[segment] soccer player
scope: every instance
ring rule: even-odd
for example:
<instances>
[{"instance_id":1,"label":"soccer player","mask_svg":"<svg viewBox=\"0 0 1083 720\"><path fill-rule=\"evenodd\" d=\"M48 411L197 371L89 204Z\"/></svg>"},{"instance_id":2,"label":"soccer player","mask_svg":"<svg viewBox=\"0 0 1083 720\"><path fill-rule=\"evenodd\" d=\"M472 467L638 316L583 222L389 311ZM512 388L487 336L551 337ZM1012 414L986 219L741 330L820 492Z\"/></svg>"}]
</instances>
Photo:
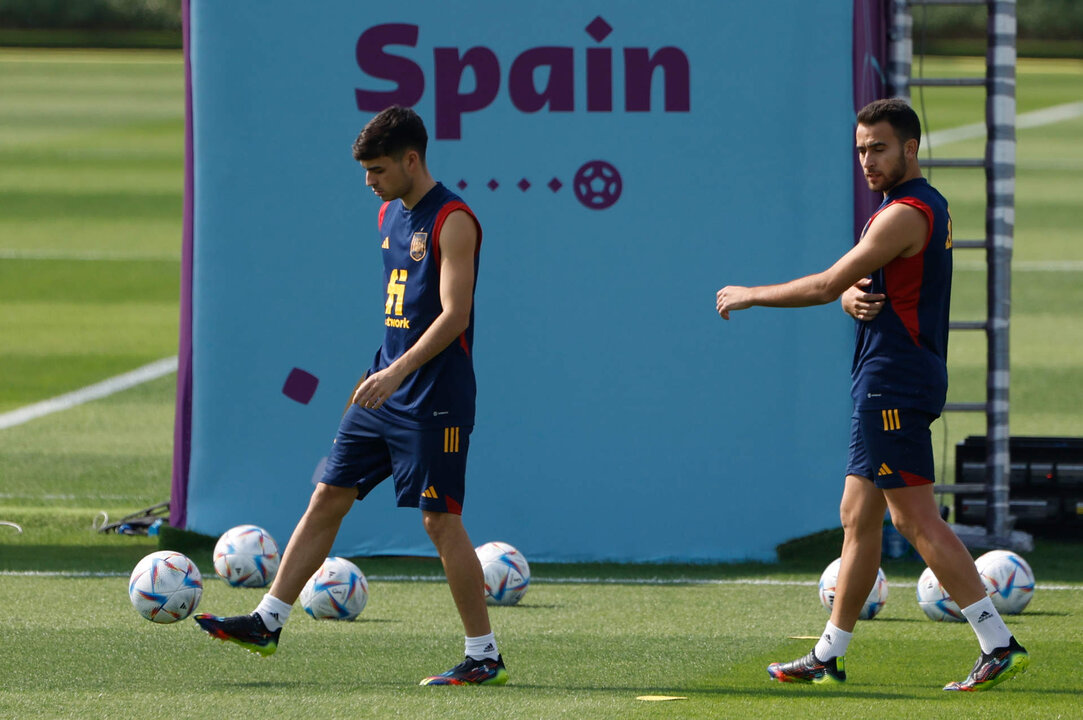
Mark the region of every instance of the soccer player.
<instances>
[{"instance_id":1,"label":"soccer player","mask_svg":"<svg viewBox=\"0 0 1083 720\"><path fill-rule=\"evenodd\" d=\"M482 230L474 214L460 198L432 178L426 164L427 131L414 110L396 106L382 111L365 126L353 146L353 156L365 170L366 183L383 202L377 217L386 291L384 342L354 392L341 422L322 478L291 537L272 586L252 614L225 618L200 613L195 619L207 633L266 656L276 650L281 629L304 585L330 552L344 515L379 483L393 475L398 507L420 507L423 524L439 555L466 634L465 661L444 673L421 680L422 685L505 684L508 676L489 622L481 567L461 519L469 438L474 423L476 387L472 360L474 295Z\"/></svg>"},{"instance_id":2,"label":"soccer player","mask_svg":"<svg viewBox=\"0 0 1083 720\"><path fill-rule=\"evenodd\" d=\"M952 259L951 223L946 200L923 178L917 159L921 127L916 113L901 99L870 102L857 116L856 148L869 189L884 193L883 203L868 221L858 243L827 270L778 285L753 287L725 286L716 293L716 309L726 321L736 311L754 306L799 307L827 304L844 295L843 307L857 318L852 380L853 410L848 464L840 509L844 537L837 588L830 620L811 653L790 663L770 663L767 673L780 682L844 683L844 656L863 604L875 582L881 554L882 521L887 507L896 527L918 551L959 606L979 639L981 654L966 680L947 684L944 690L985 690L1025 670L1030 659L1004 623L985 591L968 550L940 516L933 492L934 473L930 424L943 410L947 386L946 356Z\"/></svg>"}]
</instances>

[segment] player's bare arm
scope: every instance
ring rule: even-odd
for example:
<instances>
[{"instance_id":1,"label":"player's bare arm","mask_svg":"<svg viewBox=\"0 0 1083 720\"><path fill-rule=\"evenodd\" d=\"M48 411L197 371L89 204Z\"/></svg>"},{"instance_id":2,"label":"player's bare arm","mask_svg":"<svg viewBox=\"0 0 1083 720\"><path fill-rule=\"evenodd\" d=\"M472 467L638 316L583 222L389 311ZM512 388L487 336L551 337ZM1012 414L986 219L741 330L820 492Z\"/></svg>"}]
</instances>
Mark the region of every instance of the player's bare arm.
<instances>
[{"instance_id":1,"label":"player's bare arm","mask_svg":"<svg viewBox=\"0 0 1083 720\"><path fill-rule=\"evenodd\" d=\"M772 307L804 307L829 303L839 298L851 286L897 257L910 257L921 251L928 237L929 227L925 216L917 209L907 205L895 204L884 209L861 241L825 271L780 284L753 287L725 286L716 293L716 309L722 318L728 320L731 312L755 306Z\"/></svg>"},{"instance_id":2,"label":"player's bare arm","mask_svg":"<svg viewBox=\"0 0 1083 720\"><path fill-rule=\"evenodd\" d=\"M861 279L845 291L840 299L841 306L845 312L856 319L864 321L870 321L878 315L883 307L886 295L879 293L871 293L866 290L872 283L871 277Z\"/></svg>"},{"instance_id":3,"label":"player's bare arm","mask_svg":"<svg viewBox=\"0 0 1083 720\"><path fill-rule=\"evenodd\" d=\"M472 217L464 211L454 211L446 218L440 232L440 295L442 311L414 345L386 368L370 375L357 387L352 401L364 407L377 408L396 391L406 377L444 350L468 328L470 318L474 280L474 257L477 245L477 227Z\"/></svg>"}]
</instances>

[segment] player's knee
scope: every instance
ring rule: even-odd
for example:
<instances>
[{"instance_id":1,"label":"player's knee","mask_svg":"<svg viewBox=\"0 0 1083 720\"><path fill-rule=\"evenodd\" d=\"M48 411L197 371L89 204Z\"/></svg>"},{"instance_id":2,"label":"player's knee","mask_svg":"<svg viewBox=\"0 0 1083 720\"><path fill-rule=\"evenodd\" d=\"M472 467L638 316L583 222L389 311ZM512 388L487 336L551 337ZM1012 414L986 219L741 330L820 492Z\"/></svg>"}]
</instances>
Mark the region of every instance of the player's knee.
<instances>
[{"instance_id":1,"label":"player's knee","mask_svg":"<svg viewBox=\"0 0 1083 720\"><path fill-rule=\"evenodd\" d=\"M911 515L897 510L892 515L892 522L898 532L912 544L916 544L918 537L923 533L923 524Z\"/></svg>"},{"instance_id":2,"label":"player's knee","mask_svg":"<svg viewBox=\"0 0 1083 720\"><path fill-rule=\"evenodd\" d=\"M844 532L851 536L859 536L871 533L879 534L882 530L883 517L879 513L872 515L864 508L860 506L854 506L843 503L840 507L840 519Z\"/></svg>"},{"instance_id":3,"label":"player's knee","mask_svg":"<svg viewBox=\"0 0 1083 720\"><path fill-rule=\"evenodd\" d=\"M340 519L348 513L356 497L356 490L352 488L345 488L319 483L313 493L310 499L308 513L323 517Z\"/></svg>"},{"instance_id":4,"label":"player's knee","mask_svg":"<svg viewBox=\"0 0 1083 720\"><path fill-rule=\"evenodd\" d=\"M438 547L445 538L458 531L461 527L461 517L451 513L428 511L422 511L423 525L430 538Z\"/></svg>"}]
</instances>

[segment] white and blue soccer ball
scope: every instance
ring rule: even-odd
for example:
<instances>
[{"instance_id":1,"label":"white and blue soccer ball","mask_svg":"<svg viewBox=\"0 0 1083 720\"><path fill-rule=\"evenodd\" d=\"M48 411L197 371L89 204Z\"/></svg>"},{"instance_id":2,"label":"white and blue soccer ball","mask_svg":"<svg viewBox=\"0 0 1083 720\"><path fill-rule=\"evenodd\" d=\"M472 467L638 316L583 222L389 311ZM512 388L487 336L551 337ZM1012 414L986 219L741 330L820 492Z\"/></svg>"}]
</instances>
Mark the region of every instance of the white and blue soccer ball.
<instances>
[{"instance_id":1,"label":"white and blue soccer ball","mask_svg":"<svg viewBox=\"0 0 1083 720\"><path fill-rule=\"evenodd\" d=\"M861 610L859 618L867 620L875 617L882 609L886 602L888 595L888 585L882 569L878 569L876 580L872 589ZM820 578L818 587L819 597L822 605L830 612L835 598L837 581L841 558L837 558L825 568Z\"/></svg>"},{"instance_id":2,"label":"white and blue soccer ball","mask_svg":"<svg viewBox=\"0 0 1083 720\"><path fill-rule=\"evenodd\" d=\"M965 619L958 605L951 597L936 577L931 568L927 567L920 576L917 584L916 593L918 605L930 620L948 622L964 622Z\"/></svg>"},{"instance_id":3,"label":"white and blue soccer ball","mask_svg":"<svg viewBox=\"0 0 1083 720\"><path fill-rule=\"evenodd\" d=\"M502 542L488 542L474 549L481 564L484 577L486 600L489 605L513 605L519 602L529 587L531 575L529 565L525 557L512 545Z\"/></svg>"},{"instance_id":4,"label":"white and blue soccer ball","mask_svg":"<svg viewBox=\"0 0 1083 720\"><path fill-rule=\"evenodd\" d=\"M264 587L271 583L277 571L280 561L279 549L274 539L263 529L255 525L239 525L224 532L216 543L213 553L214 567L217 575L232 586L255 587Z\"/></svg>"},{"instance_id":5,"label":"white and blue soccer ball","mask_svg":"<svg viewBox=\"0 0 1083 720\"><path fill-rule=\"evenodd\" d=\"M314 619L353 620L365 609L368 599L368 586L366 577L356 565L347 559L339 557L329 557L305 584L300 595L300 600L305 611Z\"/></svg>"},{"instance_id":6,"label":"white and blue soccer ball","mask_svg":"<svg viewBox=\"0 0 1083 720\"><path fill-rule=\"evenodd\" d=\"M157 623L171 623L188 618L197 607L202 595L202 579L198 567L186 556L176 551L157 551L146 556L139 561L131 573L129 584L129 596L133 606L145 618Z\"/></svg>"},{"instance_id":7,"label":"white and blue soccer ball","mask_svg":"<svg viewBox=\"0 0 1083 720\"><path fill-rule=\"evenodd\" d=\"M988 594L997 610L1002 614L1014 615L1022 612L1029 603L1034 594L1035 586L1035 577L1028 563L1018 554L1005 550L993 550L982 555L975 562L976 568Z\"/></svg>"}]
</instances>

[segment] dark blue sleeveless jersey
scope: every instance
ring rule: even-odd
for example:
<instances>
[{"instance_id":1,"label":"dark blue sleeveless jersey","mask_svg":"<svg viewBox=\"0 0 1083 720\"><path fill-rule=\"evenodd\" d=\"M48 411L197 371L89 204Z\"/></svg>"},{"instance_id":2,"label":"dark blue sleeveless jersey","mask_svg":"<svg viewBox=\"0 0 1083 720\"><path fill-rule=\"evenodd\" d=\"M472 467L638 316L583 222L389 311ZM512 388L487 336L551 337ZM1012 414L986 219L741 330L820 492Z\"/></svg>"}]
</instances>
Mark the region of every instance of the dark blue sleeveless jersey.
<instances>
[{"instance_id":1,"label":"dark blue sleeveless jersey","mask_svg":"<svg viewBox=\"0 0 1083 720\"><path fill-rule=\"evenodd\" d=\"M384 342L375 356L370 373L383 369L413 346L442 310L439 292L440 276L440 234L443 223L451 212L461 210L469 213L477 226L477 242L474 258L475 288L482 229L470 208L456 195L439 183L408 211L400 200L384 203L379 212L379 225L384 265L384 280L386 289ZM467 330L446 348L405 379L402 384L376 412L393 422L410 427L473 426L475 411L476 386L472 360L474 321L473 302Z\"/></svg>"},{"instance_id":2,"label":"dark blue sleeveless jersey","mask_svg":"<svg viewBox=\"0 0 1083 720\"><path fill-rule=\"evenodd\" d=\"M902 203L916 208L925 215L929 228L924 250L909 258L897 257L872 275L871 292L886 294L884 309L872 321L856 321L856 346L852 369L852 394L856 409L865 410L900 408L917 409L939 415L945 403L947 387L947 370L946 366L952 267L951 223L946 199L923 178L915 178L893 188L866 224L862 238L883 210L893 204Z\"/></svg>"}]
</instances>

